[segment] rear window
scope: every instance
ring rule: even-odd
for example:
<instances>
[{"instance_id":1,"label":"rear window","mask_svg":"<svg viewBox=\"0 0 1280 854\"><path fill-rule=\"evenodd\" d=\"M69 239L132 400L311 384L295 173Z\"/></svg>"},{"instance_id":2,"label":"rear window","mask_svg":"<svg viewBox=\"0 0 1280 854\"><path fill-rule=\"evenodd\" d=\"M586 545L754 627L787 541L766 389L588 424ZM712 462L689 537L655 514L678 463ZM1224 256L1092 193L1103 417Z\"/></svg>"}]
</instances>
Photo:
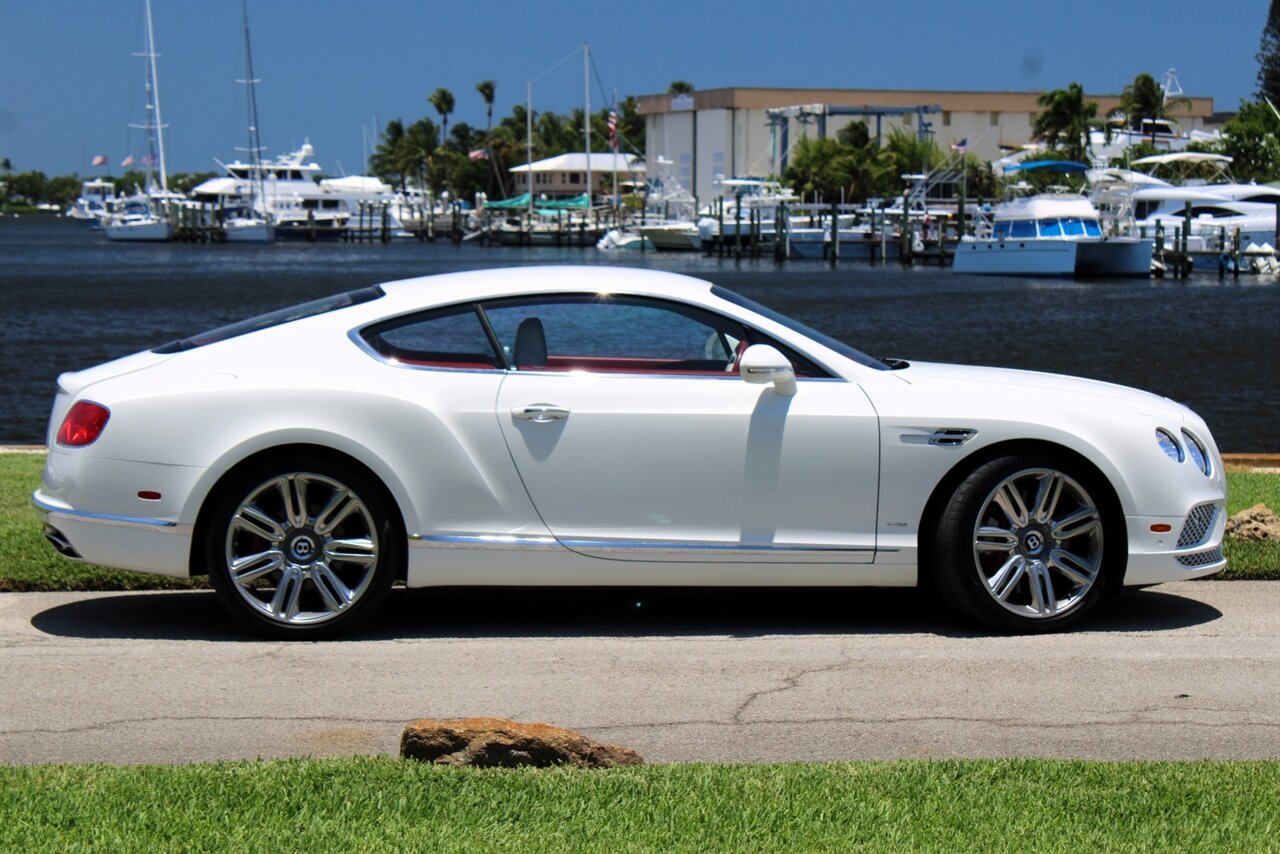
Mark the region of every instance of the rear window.
<instances>
[{"instance_id":1,"label":"rear window","mask_svg":"<svg viewBox=\"0 0 1280 854\"><path fill-rule=\"evenodd\" d=\"M371 301L384 295L380 285L365 288L325 297L298 305L285 308L165 344L152 350L158 354L171 354L186 351L276 326Z\"/></svg>"}]
</instances>

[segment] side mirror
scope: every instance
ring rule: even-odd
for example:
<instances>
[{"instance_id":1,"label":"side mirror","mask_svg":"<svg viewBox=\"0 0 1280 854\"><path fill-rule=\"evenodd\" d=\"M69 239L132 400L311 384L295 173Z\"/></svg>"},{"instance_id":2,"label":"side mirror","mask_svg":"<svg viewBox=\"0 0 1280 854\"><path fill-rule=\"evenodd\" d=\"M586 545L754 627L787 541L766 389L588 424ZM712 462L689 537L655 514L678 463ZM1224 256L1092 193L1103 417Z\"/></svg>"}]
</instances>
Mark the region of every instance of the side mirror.
<instances>
[{"instance_id":1,"label":"side mirror","mask_svg":"<svg viewBox=\"0 0 1280 854\"><path fill-rule=\"evenodd\" d=\"M777 394L787 396L794 395L797 390L794 368L786 357L773 346L762 344L748 346L739 359L739 372L745 382L755 384L773 384Z\"/></svg>"}]
</instances>

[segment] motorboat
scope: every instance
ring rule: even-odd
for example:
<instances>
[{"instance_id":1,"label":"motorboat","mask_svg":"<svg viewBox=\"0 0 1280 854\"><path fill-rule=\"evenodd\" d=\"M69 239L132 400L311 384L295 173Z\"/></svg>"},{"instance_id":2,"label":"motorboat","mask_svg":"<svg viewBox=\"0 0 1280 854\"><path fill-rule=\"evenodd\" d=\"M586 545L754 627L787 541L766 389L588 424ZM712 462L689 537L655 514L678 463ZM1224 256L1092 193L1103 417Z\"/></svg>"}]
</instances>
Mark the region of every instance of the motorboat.
<instances>
[{"instance_id":1,"label":"motorboat","mask_svg":"<svg viewBox=\"0 0 1280 854\"><path fill-rule=\"evenodd\" d=\"M656 248L647 238L634 229L624 228L615 228L607 231L596 244L597 249L609 251L652 251Z\"/></svg>"},{"instance_id":2,"label":"motorboat","mask_svg":"<svg viewBox=\"0 0 1280 854\"><path fill-rule=\"evenodd\" d=\"M759 241L768 242L774 240L779 206L799 202L799 198L791 188L783 186L780 181L758 178L726 178L718 182L725 196L719 216L704 215L697 223L703 243L732 242L740 239L744 244L750 240L753 232Z\"/></svg>"},{"instance_id":3,"label":"motorboat","mask_svg":"<svg viewBox=\"0 0 1280 854\"><path fill-rule=\"evenodd\" d=\"M635 225L636 232L650 242L653 248L662 251L702 251L702 236L697 223L685 220L672 220L660 222Z\"/></svg>"},{"instance_id":4,"label":"motorboat","mask_svg":"<svg viewBox=\"0 0 1280 854\"><path fill-rule=\"evenodd\" d=\"M101 228L103 220L109 212L110 203L116 199L116 189L113 182L99 177L83 181L80 195L66 210L64 215L69 218L83 222L94 228Z\"/></svg>"},{"instance_id":5,"label":"motorboat","mask_svg":"<svg viewBox=\"0 0 1280 854\"><path fill-rule=\"evenodd\" d=\"M1133 165L1155 170L1168 168L1185 176L1191 169L1215 169L1214 181L1193 177L1178 185L1144 173L1127 173L1128 181L1118 186L1126 189L1108 189L1105 184L1095 191L1095 198L1121 199L1130 216L1129 231L1147 237L1159 236L1167 250L1180 250L1182 245L1175 245L1185 230L1186 248L1191 254L1193 268L1214 269L1219 265L1219 254L1276 242L1276 213L1280 200L1280 188L1232 181L1227 171L1231 158L1225 155L1200 152L1179 152L1152 156L1133 161Z\"/></svg>"},{"instance_id":6,"label":"motorboat","mask_svg":"<svg viewBox=\"0 0 1280 854\"><path fill-rule=\"evenodd\" d=\"M154 198L146 193L139 193L119 201L116 209L104 218L104 229L107 239L114 241L151 242L163 242L172 240L176 232L176 223L172 214L173 208L169 200L162 197Z\"/></svg>"},{"instance_id":7,"label":"motorboat","mask_svg":"<svg viewBox=\"0 0 1280 854\"><path fill-rule=\"evenodd\" d=\"M1150 275L1153 246L1153 239L1104 233L1099 211L1087 197L1079 193L1050 192L1019 196L1014 195L994 207L988 228L973 236L963 236L956 246L952 268L955 272L968 274L1144 277ZM1083 172L1089 170L1085 164L1062 161L1041 161L1009 167L1009 171L1044 169L1060 172Z\"/></svg>"}]
</instances>

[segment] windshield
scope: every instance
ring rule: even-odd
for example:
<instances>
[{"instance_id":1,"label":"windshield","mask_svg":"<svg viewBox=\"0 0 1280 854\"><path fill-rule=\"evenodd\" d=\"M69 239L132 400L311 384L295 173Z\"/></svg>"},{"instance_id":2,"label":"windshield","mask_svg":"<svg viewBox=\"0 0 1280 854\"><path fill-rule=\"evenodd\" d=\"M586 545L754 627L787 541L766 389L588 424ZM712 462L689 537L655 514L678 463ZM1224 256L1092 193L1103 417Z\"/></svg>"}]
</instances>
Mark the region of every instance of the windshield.
<instances>
[{"instance_id":1,"label":"windshield","mask_svg":"<svg viewBox=\"0 0 1280 854\"><path fill-rule=\"evenodd\" d=\"M152 351L159 354L171 354L185 351L275 326L370 301L384 295L380 286L370 287L330 296L282 309L172 342L156 348Z\"/></svg>"},{"instance_id":2,"label":"windshield","mask_svg":"<svg viewBox=\"0 0 1280 854\"><path fill-rule=\"evenodd\" d=\"M870 356L840 341L734 292L717 285L713 285L712 294L720 298L758 314L814 341L843 356L863 366L877 370L890 370L890 366L880 360Z\"/></svg>"}]
</instances>

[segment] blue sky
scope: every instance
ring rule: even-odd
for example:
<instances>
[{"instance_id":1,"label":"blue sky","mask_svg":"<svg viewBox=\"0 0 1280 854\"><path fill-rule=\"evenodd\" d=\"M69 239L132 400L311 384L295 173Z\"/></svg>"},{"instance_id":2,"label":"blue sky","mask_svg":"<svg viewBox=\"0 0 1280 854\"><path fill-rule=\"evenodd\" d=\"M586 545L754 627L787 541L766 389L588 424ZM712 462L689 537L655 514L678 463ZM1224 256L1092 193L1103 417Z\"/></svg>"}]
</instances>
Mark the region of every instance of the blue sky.
<instances>
[{"instance_id":1,"label":"blue sky","mask_svg":"<svg viewBox=\"0 0 1280 854\"><path fill-rule=\"evenodd\" d=\"M641 0L625 2L535 2L371 0L249 0L263 142L273 155L309 139L322 166L331 174L362 172L366 137L391 118L415 119L432 112L425 98L438 86L450 88L457 101L456 120L483 127L485 110L474 85L485 78L497 81L497 116L524 99L526 81L534 77L534 108L565 111L583 103L581 56L548 70L588 41L602 85L623 95L661 92L673 78L689 79L700 89L736 86L1002 90L1050 90L1078 80L1090 94L1117 93L1138 73L1176 68L1186 94L1214 97L1217 109L1232 109L1255 90L1256 54L1269 0L1056 2L979 0L728 2ZM142 61L129 54L143 49L143 0L0 0L0 152L18 170L85 173L94 154L109 154L115 172L126 153L143 154L144 135L125 126L144 117ZM209 170L235 157L245 140L242 33L239 0L153 0L169 171ZM593 109L601 102L600 87L593 83Z\"/></svg>"}]
</instances>

